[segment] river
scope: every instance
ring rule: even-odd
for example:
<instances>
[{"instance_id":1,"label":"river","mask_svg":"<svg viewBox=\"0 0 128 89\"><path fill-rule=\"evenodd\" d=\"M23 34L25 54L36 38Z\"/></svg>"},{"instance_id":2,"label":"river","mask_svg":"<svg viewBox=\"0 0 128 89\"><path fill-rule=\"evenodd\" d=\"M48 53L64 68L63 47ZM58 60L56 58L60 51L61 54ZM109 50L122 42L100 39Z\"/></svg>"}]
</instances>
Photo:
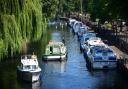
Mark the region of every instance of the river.
<instances>
[{"instance_id":1,"label":"river","mask_svg":"<svg viewBox=\"0 0 128 89\"><path fill-rule=\"evenodd\" d=\"M84 58L82 53L80 52L79 43L77 39L77 36L72 33L71 29L66 27L67 26L59 27L58 28L54 26L48 29L43 39L38 46L37 48L34 44L31 50L32 50L36 49L35 53L38 53L39 62L40 66L42 69L40 82L31 83L21 82L17 80L16 70L16 66L17 66L20 59L20 57L14 58L15 60L6 61L1 63L0 64L0 89L128 89L127 83L125 81L121 75L117 70L104 70L106 71L101 70L93 71L89 71L87 67L86 66L86 62ZM58 61L52 62L43 62L41 59L41 55L42 55L44 51L43 51L45 46L44 45L48 43L48 41L53 37L49 35L51 35L59 32L65 39L65 44L67 47L68 52L67 61L61 62L56 62Z\"/></svg>"}]
</instances>

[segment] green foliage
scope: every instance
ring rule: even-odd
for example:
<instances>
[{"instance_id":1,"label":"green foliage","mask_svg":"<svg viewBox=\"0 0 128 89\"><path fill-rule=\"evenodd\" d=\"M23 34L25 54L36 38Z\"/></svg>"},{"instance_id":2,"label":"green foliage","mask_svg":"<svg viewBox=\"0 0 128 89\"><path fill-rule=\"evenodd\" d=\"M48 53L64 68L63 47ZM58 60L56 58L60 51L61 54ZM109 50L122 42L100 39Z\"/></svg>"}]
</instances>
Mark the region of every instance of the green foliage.
<instances>
[{"instance_id":1,"label":"green foliage","mask_svg":"<svg viewBox=\"0 0 128 89\"><path fill-rule=\"evenodd\" d=\"M58 8L59 0L42 0L42 11L44 15L48 18L50 18L55 17L56 13L57 11L58 13Z\"/></svg>"},{"instance_id":2,"label":"green foliage","mask_svg":"<svg viewBox=\"0 0 128 89\"><path fill-rule=\"evenodd\" d=\"M128 0L108 0L109 4L108 5L109 10L112 12L113 17L119 18L126 19L128 18L128 11L127 13L128 4L127 6Z\"/></svg>"},{"instance_id":3,"label":"green foliage","mask_svg":"<svg viewBox=\"0 0 128 89\"><path fill-rule=\"evenodd\" d=\"M128 4L127 6L128 0L88 0L87 12L91 13L91 16L93 20L97 18L99 18L104 21L106 20L117 19L126 19L128 16L128 11L127 13L126 8L128 8Z\"/></svg>"},{"instance_id":4,"label":"green foliage","mask_svg":"<svg viewBox=\"0 0 128 89\"><path fill-rule=\"evenodd\" d=\"M67 5L67 11L72 12L79 12L80 10L80 0L65 0L67 3L66 7ZM66 13L66 10L65 11Z\"/></svg>"},{"instance_id":5,"label":"green foliage","mask_svg":"<svg viewBox=\"0 0 128 89\"><path fill-rule=\"evenodd\" d=\"M41 38L43 31L46 27L46 21L43 16L42 13L42 5L40 0L0 0L0 57L3 57L3 55L13 55L13 53L18 52L20 52L22 49L22 44L27 41L28 42L39 40Z\"/></svg>"},{"instance_id":6,"label":"green foliage","mask_svg":"<svg viewBox=\"0 0 128 89\"><path fill-rule=\"evenodd\" d=\"M90 14L91 13L92 20L95 20L97 18L104 20L109 20L110 16L109 17L108 7L107 9L108 4L107 0L88 0L88 5L87 10Z\"/></svg>"}]
</instances>

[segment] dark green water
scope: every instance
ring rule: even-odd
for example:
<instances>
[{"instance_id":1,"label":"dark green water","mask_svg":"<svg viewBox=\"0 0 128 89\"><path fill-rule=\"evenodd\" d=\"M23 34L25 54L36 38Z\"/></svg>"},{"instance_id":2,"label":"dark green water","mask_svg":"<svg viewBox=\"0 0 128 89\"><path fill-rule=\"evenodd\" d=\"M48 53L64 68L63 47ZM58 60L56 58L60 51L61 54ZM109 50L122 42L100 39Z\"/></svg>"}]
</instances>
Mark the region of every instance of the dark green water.
<instances>
[{"instance_id":1,"label":"dark green water","mask_svg":"<svg viewBox=\"0 0 128 89\"><path fill-rule=\"evenodd\" d=\"M28 53L32 53L33 51L38 55L40 67L42 68L41 79L41 81L39 82L32 83L32 84L24 82L21 82L17 80L16 70L16 66L17 66L20 59L20 57L16 58L13 58L16 60L7 61L0 64L0 89L128 89L127 82L124 81L120 73L115 70L103 71L95 71L91 72L87 69L85 60L82 53L81 53L79 48L79 44L77 40L77 36L73 34L72 35L72 31L66 27L63 28L61 27L57 29L56 28L54 25L52 28L46 30L48 31L43 36L44 38L37 43L33 43L29 48ZM65 43L67 47L68 51L68 54L67 61L63 62L43 62L41 59L41 55L43 54L45 46L48 43L49 39L53 38L52 35L53 34L57 33L58 35L58 32L62 34L61 35L65 37Z\"/></svg>"}]
</instances>

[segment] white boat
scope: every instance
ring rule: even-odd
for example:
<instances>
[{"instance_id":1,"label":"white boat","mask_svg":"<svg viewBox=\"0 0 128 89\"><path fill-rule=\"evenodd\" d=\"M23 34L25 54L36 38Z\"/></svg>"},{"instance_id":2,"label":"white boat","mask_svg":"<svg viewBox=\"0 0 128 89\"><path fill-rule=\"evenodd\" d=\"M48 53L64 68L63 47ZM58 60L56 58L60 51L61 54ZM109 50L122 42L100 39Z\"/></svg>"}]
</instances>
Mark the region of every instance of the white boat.
<instances>
[{"instance_id":1,"label":"white boat","mask_svg":"<svg viewBox=\"0 0 128 89\"><path fill-rule=\"evenodd\" d=\"M88 49L93 46L106 46L106 44L100 39L102 38L96 37L92 37L88 39L86 43L82 45L82 48L85 49L83 50L87 52Z\"/></svg>"},{"instance_id":2,"label":"white boat","mask_svg":"<svg viewBox=\"0 0 128 89\"><path fill-rule=\"evenodd\" d=\"M92 32L85 32L87 33L83 34L80 40L80 50L83 51L84 51L84 46L85 44L90 38L95 37L96 37L96 33Z\"/></svg>"},{"instance_id":3,"label":"white boat","mask_svg":"<svg viewBox=\"0 0 128 89\"><path fill-rule=\"evenodd\" d=\"M21 65L17 66L17 77L22 80L24 80L30 82L34 82L39 80L40 78L41 68L40 68L38 63L37 56L35 55L25 55L21 56L21 58L20 64Z\"/></svg>"},{"instance_id":4,"label":"white boat","mask_svg":"<svg viewBox=\"0 0 128 89\"><path fill-rule=\"evenodd\" d=\"M88 66L93 69L112 69L117 67L117 60L116 55L112 49L104 46L93 46L95 47L91 47L89 51L88 49L87 56L87 60L86 58L87 64Z\"/></svg>"},{"instance_id":5,"label":"white boat","mask_svg":"<svg viewBox=\"0 0 128 89\"><path fill-rule=\"evenodd\" d=\"M103 47L101 46L106 47L108 46L100 39L102 38L97 37L93 37L88 40L87 41L84 45L82 45L84 57L87 58L87 54L88 50L90 50L91 47L98 46L99 46Z\"/></svg>"},{"instance_id":6,"label":"white boat","mask_svg":"<svg viewBox=\"0 0 128 89\"><path fill-rule=\"evenodd\" d=\"M64 44L65 43L60 42L50 41L48 45L46 46L45 53L43 56L43 60L61 60L61 61L66 59L67 52L66 47Z\"/></svg>"},{"instance_id":7,"label":"white boat","mask_svg":"<svg viewBox=\"0 0 128 89\"><path fill-rule=\"evenodd\" d=\"M70 17L68 25L72 28L76 20L75 19L71 19Z\"/></svg>"},{"instance_id":8,"label":"white boat","mask_svg":"<svg viewBox=\"0 0 128 89\"><path fill-rule=\"evenodd\" d=\"M77 33L78 38L79 42L81 38L83 34L84 34L88 31L87 26L84 26L80 27Z\"/></svg>"},{"instance_id":9,"label":"white boat","mask_svg":"<svg viewBox=\"0 0 128 89\"><path fill-rule=\"evenodd\" d=\"M79 21L75 21L73 25L73 32L76 33L77 33L81 26L83 26L83 23Z\"/></svg>"}]
</instances>

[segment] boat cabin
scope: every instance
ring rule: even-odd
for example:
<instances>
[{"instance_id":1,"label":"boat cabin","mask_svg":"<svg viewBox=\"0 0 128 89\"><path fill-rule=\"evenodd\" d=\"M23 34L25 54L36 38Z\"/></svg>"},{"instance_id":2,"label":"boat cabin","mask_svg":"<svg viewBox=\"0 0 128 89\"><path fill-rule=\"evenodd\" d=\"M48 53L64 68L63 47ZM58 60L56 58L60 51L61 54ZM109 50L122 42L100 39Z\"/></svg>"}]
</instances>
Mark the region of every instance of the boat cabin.
<instances>
[{"instance_id":1,"label":"boat cabin","mask_svg":"<svg viewBox=\"0 0 128 89\"><path fill-rule=\"evenodd\" d=\"M38 64L37 57L36 55L23 55L25 56L21 56L21 64L20 68L25 71L32 70L30 71L35 70L38 68Z\"/></svg>"}]
</instances>

